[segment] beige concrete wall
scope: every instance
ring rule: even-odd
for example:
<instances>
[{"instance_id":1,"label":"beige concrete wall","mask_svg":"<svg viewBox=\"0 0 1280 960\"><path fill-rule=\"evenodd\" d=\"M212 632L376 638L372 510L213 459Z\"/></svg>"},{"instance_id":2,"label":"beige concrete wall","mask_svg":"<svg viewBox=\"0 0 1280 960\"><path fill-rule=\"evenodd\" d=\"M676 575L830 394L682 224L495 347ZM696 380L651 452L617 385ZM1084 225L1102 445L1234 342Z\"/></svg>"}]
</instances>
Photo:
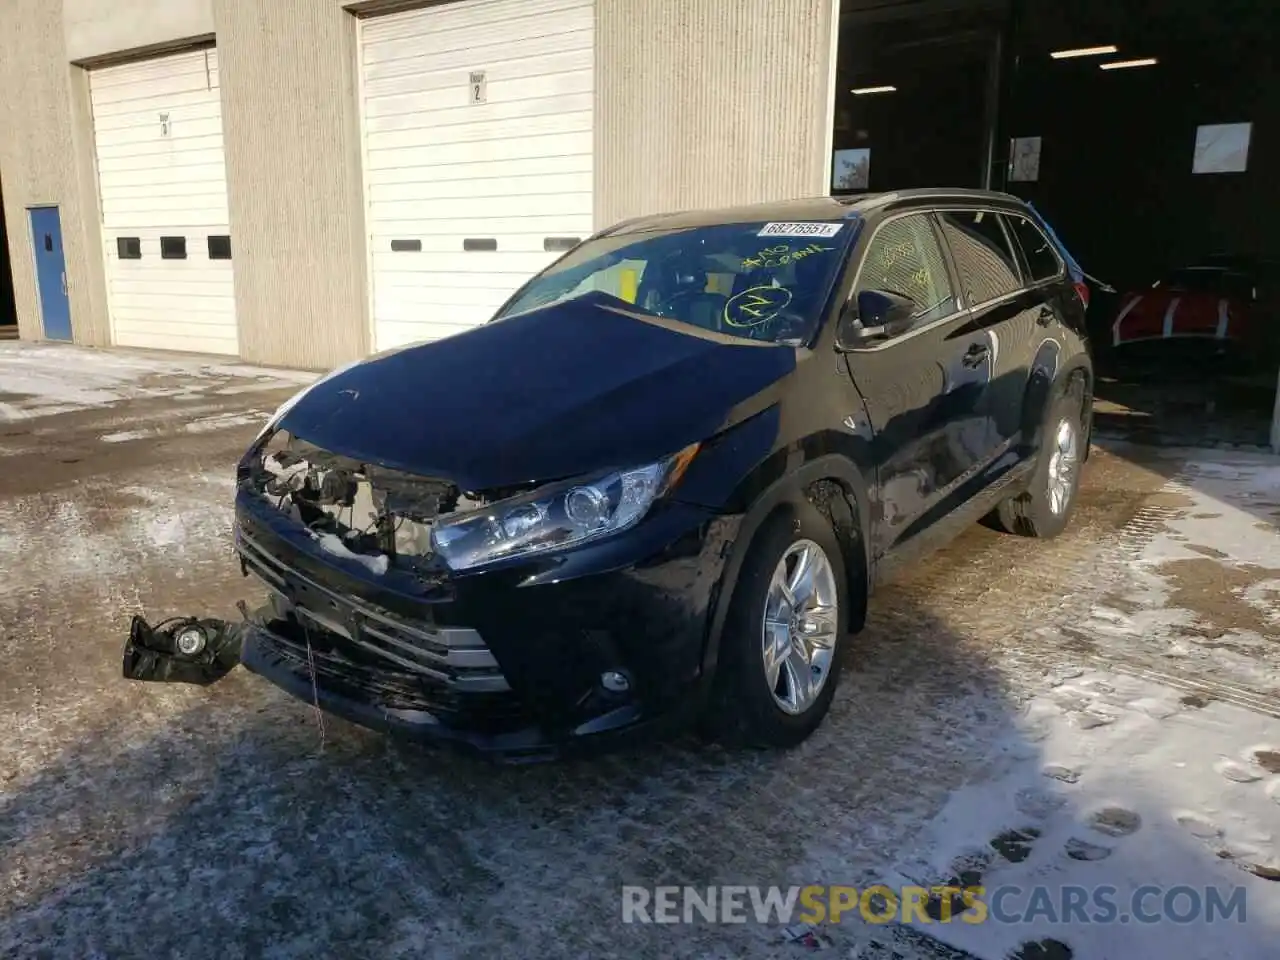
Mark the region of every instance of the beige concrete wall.
<instances>
[{"instance_id":1,"label":"beige concrete wall","mask_svg":"<svg viewBox=\"0 0 1280 960\"><path fill-rule=\"evenodd\" d=\"M235 293L242 355L250 361L325 369L368 353L369 336L367 268L358 105L354 17L332 0L214 0L214 20L218 40L224 135L235 268Z\"/></svg>"},{"instance_id":2,"label":"beige concrete wall","mask_svg":"<svg viewBox=\"0 0 1280 960\"><path fill-rule=\"evenodd\" d=\"M666 210L826 194L833 19L838 16L831 0L597 0L596 181L596 226L602 227L627 217Z\"/></svg>"},{"instance_id":3,"label":"beige concrete wall","mask_svg":"<svg viewBox=\"0 0 1280 960\"><path fill-rule=\"evenodd\" d=\"M105 286L103 282L91 129L88 119L87 84L82 70L69 65L65 47L61 0L5 0L0 5L0 168L20 334L25 339L39 339L42 332L27 207L52 204L59 206L74 337L78 342L101 345L108 342Z\"/></svg>"},{"instance_id":4,"label":"beige concrete wall","mask_svg":"<svg viewBox=\"0 0 1280 960\"><path fill-rule=\"evenodd\" d=\"M69 61L78 62L210 35L214 32L212 0L62 0L66 54Z\"/></svg>"},{"instance_id":5,"label":"beige concrete wall","mask_svg":"<svg viewBox=\"0 0 1280 960\"><path fill-rule=\"evenodd\" d=\"M101 206L98 188L97 165L88 72L68 64L69 84L70 128L75 189L79 202L76 207L75 226L82 239L84 253L80 281L88 307L83 322L75 327L75 342L107 346L111 341L110 321L103 249ZM63 231L65 235L69 226L64 218ZM76 305L73 299L72 310L74 315Z\"/></svg>"},{"instance_id":6,"label":"beige concrete wall","mask_svg":"<svg viewBox=\"0 0 1280 960\"><path fill-rule=\"evenodd\" d=\"M339 0L3 0L0 17L0 114L0 159L23 336L38 336L38 313L25 206L53 201L61 206L76 339L103 344L108 336L90 117L84 73L68 61L101 58L216 33L219 47L224 133L235 262L235 290L242 354L249 360L325 369L369 350L368 287L354 18ZM825 193L829 146L829 108L834 0L599 0L597 11L596 223L601 226L639 213Z\"/></svg>"}]
</instances>

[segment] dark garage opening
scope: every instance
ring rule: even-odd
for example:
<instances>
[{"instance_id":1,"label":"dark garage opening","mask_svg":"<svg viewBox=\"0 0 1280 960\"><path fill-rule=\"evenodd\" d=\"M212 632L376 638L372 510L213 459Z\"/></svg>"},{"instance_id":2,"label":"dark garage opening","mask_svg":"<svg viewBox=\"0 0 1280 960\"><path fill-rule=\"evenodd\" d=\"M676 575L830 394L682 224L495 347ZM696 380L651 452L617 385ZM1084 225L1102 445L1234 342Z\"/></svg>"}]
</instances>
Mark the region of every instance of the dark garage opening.
<instances>
[{"instance_id":1,"label":"dark garage opening","mask_svg":"<svg viewBox=\"0 0 1280 960\"><path fill-rule=\"evenodd\" d=\"M1280 178L1267 175L1280 162L1280 75L1268 48L1280 31L1280 7L1251 0L1091 0L1069 5L1025 0L844 0L837 71L832 192L838 194L921 186L992 187L1028 198L1043 212L1093 279L1089 315L1098 369L1098 429L1150 442L1267 444L1272 423L1280 355ZM1120 325L1121 346L1114 346L1116 320L1133 300ZM1063 51L1103 48L1087 55L1061 56Z\"/></svg>"},{"instance_id":2,"label":"dark garage opening","mask_svg":"<svg viewBox=\"0 0 1280 960\"><path fill-rule=\"evenodd\" d=\"M928 186L982 186L997 150L992 133L998 106L1000 63L1009 12L1007 0L936 0L885 2L881 0L846 0L843 5L837 69L832 192L839 194ZM841 175L853 171L853 179Z\"/></svg>"},{"instance_id":3,"label":"dark garage opening","mask_svg":"<svg viewBox=\"0 0 1280 960\"><path fill-rule=\"evenodd\" d=\"M0 339L15 337L17 330L16 309L13 286L9 246L5 218L2 185L0 185Z\"/></svg>"}]
</instances>

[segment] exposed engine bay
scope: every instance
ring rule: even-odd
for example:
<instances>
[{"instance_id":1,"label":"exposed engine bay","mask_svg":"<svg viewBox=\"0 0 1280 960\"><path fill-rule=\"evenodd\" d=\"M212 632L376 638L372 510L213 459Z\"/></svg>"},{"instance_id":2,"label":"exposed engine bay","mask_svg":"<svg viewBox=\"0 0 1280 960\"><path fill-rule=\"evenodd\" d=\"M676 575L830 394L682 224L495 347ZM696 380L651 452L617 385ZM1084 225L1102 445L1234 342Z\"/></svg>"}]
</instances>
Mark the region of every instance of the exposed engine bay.
<instances>
[{"instance_id":1,"label":"exposed engine bay","mask_svg":"<svg viewBox=\"0 0 1280 960\"><path fill-rule=\"evenodd\" d=\"M326 552L362 563L378 575L397 562L423 574L439 569L440 561L432 547L431 530L438 518L475 511L530 488L522 488L476 493L464 491L451 483L363 463L320 449L280 430L266 442L246 479L253 489L302 525Z\"/></svg>"}]
</instances>

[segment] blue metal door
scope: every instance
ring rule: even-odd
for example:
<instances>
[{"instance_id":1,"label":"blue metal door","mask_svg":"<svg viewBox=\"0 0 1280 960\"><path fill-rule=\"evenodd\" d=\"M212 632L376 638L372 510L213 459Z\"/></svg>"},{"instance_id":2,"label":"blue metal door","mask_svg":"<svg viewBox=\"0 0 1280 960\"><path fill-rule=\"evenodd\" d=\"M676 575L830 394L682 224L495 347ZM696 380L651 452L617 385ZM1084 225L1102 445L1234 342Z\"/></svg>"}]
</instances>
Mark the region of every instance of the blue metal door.
<instances>
[{"instance_id":1,"label":"blue metal door","mask_svg":"<svg viewBox=\"0 0 1280 960\"><path fill-rule=\"evenodd\" d=\"M43 324L43 331L45 339L69 341L73 340L69 303L66 284L65 262L58 210L55 206L29 209L35 258L36 272Z\"/></svg>"}]
</instances>

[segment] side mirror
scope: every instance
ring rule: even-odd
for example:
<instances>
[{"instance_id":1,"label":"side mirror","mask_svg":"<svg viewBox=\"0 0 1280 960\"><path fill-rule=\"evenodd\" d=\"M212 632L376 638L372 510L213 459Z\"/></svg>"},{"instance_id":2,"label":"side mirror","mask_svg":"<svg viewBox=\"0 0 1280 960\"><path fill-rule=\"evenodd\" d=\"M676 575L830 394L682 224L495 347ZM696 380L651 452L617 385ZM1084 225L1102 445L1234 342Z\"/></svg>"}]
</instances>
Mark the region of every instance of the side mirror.
<instances>
[{"instance_id":1,"label":"side mirror","mask_svg":"<svg viewBox=\"0 0 1280 960\"><path fill-rule=\"evenodd\" d=\"M849 303L841 315L837 331L837 346L841 349L850 350L877 340L895 336L905 332L912 326L919 308L915 302L898 294L881 290L865 290L858 295L856 303Z\"/></svg>"}]
</instances>

